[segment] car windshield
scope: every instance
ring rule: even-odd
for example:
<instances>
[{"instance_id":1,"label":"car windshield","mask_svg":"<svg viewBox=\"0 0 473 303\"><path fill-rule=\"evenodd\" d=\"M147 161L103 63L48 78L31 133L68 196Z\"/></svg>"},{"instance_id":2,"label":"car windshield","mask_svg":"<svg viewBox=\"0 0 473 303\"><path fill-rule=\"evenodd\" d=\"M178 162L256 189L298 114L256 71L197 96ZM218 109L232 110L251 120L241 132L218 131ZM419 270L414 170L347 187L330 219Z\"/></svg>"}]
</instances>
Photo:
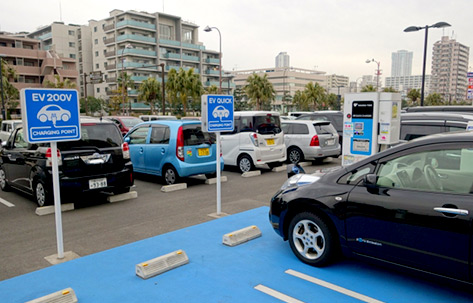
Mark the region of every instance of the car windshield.
<instances>
[{"instance_id":1,"label":"car windshield","mask_svg":"<svg viewBox=\"0 0 473 303\"><path fill-rule=\"evenodd\" d=\"M211 133L203 132L200 124L196 124L192 125L184 125L183 127L184 141L184 145L187 146L198 145L206 143L209 144L214 144L216 141L216 137L214 133Z\"/></svg>"},{"instance_id":2,"label":"car windshield","mask_svg":"<svg viewBox=\"0 0 473 303\"><path fill-rule=\"evenodd\" d=\"M281 124L279 116L268 114L269 115L261 116L255 116L254 119L254 123L255 129L258 133L263 134L277 134L281 132Z\"/></svg>"},{"instance_id":3,"label":"car windshield","mask_svg":"<svg viewBox=\"0 0 473 303\"><path fill-rule=\"evenodd\" d=\"M123 121L124 125L130 128L138 124L139 123L144 122L141 119L137 118L122 118L122 123Z\"/></svg>"},{"instance_id":4,"label":"car windshield","mask_svg":"<svg viewBox=\"0 0 473 303\"><path fill-rule=\"evenodd\" d=\"M115 147L121 146L122 142L122 136L117 127L113 124L102 124L89 123L81 125L81 139L76 141L58 142L58 148L61 150L67 150L74 149L82 147L93 146L98 148Z\"/></svg>"}]
</instances>

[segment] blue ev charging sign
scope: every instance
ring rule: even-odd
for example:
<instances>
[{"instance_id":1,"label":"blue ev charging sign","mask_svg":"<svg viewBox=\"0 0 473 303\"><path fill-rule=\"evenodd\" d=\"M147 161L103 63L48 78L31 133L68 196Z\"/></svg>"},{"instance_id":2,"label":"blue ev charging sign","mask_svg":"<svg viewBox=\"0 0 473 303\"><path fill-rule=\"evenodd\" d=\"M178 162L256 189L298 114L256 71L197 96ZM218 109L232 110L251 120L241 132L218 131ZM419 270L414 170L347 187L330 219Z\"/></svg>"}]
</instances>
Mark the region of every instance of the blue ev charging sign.
<instances>
[{"instance_id":1,"label":"blue ev charging sign","mask_svg":"<svg viewBox=\"0 0 473 303\"><path fill-rule=\"evenodd\" d=\"M233 96L229 95L202 95L201 103L202 117L202 126L204 131L210 132L233 131L234 127L234 100Z\"/></svg>"},{"instance_id":2,"label":"blue ev charging sign","mask_svg":"<svg viewBox=\"0 0 473 303\"><path fill-rule=\"evenodd\" d=\"M22 89L20 98L22 113L22 118L26 136L26 140L31 143L68 141L79 140L81 135L80 128L80 116L78 95L77 90L67 89Z\"/></svg>"}]
</instances>

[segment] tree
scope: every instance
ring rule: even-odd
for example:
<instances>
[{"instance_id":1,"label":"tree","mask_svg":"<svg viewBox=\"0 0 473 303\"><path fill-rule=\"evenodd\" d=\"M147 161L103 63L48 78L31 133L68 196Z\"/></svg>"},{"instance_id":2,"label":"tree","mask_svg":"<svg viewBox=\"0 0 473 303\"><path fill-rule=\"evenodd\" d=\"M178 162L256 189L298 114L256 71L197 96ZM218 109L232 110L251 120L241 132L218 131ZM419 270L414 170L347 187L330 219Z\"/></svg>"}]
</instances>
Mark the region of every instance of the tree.
<instances>
[{"instance_id":1,"label":"tree","mask_svg":"<svg viewBox=\"0 0 473 303\"><path fill-rule=\"evenodd\" d=\"M431 93L433 94L429 94L425 99L424 102L426 106L437 105L441 105L443 104L442 100L442 96L440 94L436 93Z\"/></svg>"},{"instance_id":2,"label":"tree","mask_svg":"<svg viewBox=\"0 0 473 303\"><path fill-rule=\"evenodd\" d=\"M241 87L237 87L234 91L233 95L234 97L234 110L236 111L240 111L247 110L248 108L248 104L247 99L248 99Z\"/></svg>"},{"instance_id":3,"label":"tree","mask_svg":"<svg viewBox=\"0 0 473 303\"><path fill-rule=\"evenodd\" d=\"M205 89L205 93L208 94L218 94L219 88L217 86L213 85L210 86L206 88Z\"/></svg>"},{"instance_id":4,"label":"tree","mask_svg":"<svg viewBox=\"0 0 473 303\"><path fill-rule=\"evenodd\" d=\"M325 100L325 92L324 88L317 83L315 83L309 82L305 87L305 91L307 98L308 103L313 105L312 106L313 110L319 110L323 109Z\"/></svg>"},{"instance_id":5,"label":"tree","mask_svg":"<svg viewBox=\"0 0 473 303\"><path fill-rule=\"evenodd\" d=\"M361 92L376 92L376 88L372 85L371 84L364 86L361 90Z\"/></svg>"},{"instance_id":6,"label":"tree","mask_svg":"<svg viewBox=\"0 0 473 303\"><path fill-rule=\"evenodd\" d=\"M85 113L87 115L89 111L91 113L101 112L105 108L106 111L107 103L102 99L89 96L88 95L87 100L84 98L80 98L80 104L81 112ZM87 112L86 113L85 108L87 108L88 112ZM86 107L86 103L87 101L87 105Z\"/></svg>"},{"instance_id":7,"label":"tree","mask_svg":"<svg viewBox=\"0 0 473 303\"><path fill-rule=\"evenodd\" d=\"M188 78L189 82L188 93L191 97L191 102L190 106L194 112L194 114L196 110L200 112L201 108L201 97L204 91L204 88L202 83L200 79L200 75L194 73L194 69L190 69L187 73Z\"/></svg>"},{"instance_id":8,"label":"tree","mask_svg":"<svg viewBox=\"0 0 473 303\"><path fill-rule=\"evenodd\" d=\"M69 79L67 77L65 80L61 80L60 76L57 74L55 75L54 76L54 82L47 80L44 81L43 86L47 88L57 88L72 89L76 88L77 84Z\"/></svg>"},{"instance_id":9,"label":"tree","mask_svg":"<svg viewBox=\"0 0 473 303\"><path fill-rule=\"evenodd\" d=\"M335 94L331 93L326 96L326 108L324 109L328 109L339 110L340 108L340 103L339 96Z\"/></svg>"},{"instance_id":10,"label":"tree","mask_svg":"<svg viewBox=\"0 0 473 303\"><path fill-rule=\"evenodd\" d=\"M300 110L301 111L309 111L310 106L308 100L307 96L305 91L301 91L300 90L296 91L292 101L292 105L296 107L296 109Z\"/></svg>"},{"instance_id":11,"label":"tree","mask_svg":"<svg viewBox=\"0 0 473 303\"><path fill-rule=\"evenodd\" d=\"M168 73L167 80L165 84L165 88L167 93L169 104L171 111L175 108L177 107L178 102L179 86L179 82L178 75L176 69L171 69Z\"/></svg>"},{"instance_id":12,"label":"tree","mask_svg":"<svg viewBox=\"0 0 473 303\"><path fill-rule=\"evenodd\" d=\"M139 94L138 95L138 99L143 101L150 106L151 114L155 114L155 108L159 106L160 101L162 101L161 94L161 89L160 84L154 77L149 77L148 79L144 80L138 89Z\"/></svg>"},{"instance_id":13,"label":"tree","mask_svg":"<svg viewBox=\"0 0 473 303\"><path fill-rule=\"evenodd\" d=\"M390 92L394 93L399 92L392 87L385 87L383 90L383 92Z\"/></svg>"},{"instance_id":14,"label":"tree","mask_svg":"<svg viewBox=\"0 0 473 303\"><path fill-rule=\"evenodd\" d=\"M127 88L130 87L132 88L134 85L134 81L132 80L130 75L124 71L123 70L120 74L119 78L117 80L118 85L118 89L116 91L121 96L122 100L122 110L126 109L126 104L123 104L123 103L128 102L128 92ZM131 103L129 106L130 114L131 112Z\"/></svg>"},{"instance_id":15,"label":"tree","mask_svg":"<svg viewBox=\"0 0 473 303\"><path fill-rule=\"evenodd\" d=\"M271 106L271 102L275 97L275 91L273 85L269 81L266 73L261 77L255 73L250 76L246 79L247 84L245 85L244 90L250 100L250 104L256 108L256 110L266 109Z\"/></svg>"},{"instance_id":16,"label":"tree","mask_svg":"<svg viewBox=\"0 0 473 303\"><path fill-rule=\"evenodd\" d=\"M13 80L17 78L16 70L10 66L6 61L0 58L2 61L2 71L1 69L2 77L3 91L0 91L4 98L5 104L5 114L7 118L9 115L8 109L12 109L16 108L19 104L18 100L19 98L19 91L10 83L9 79Z\"/></svg>"},{"instance_id":17,"label":"tree","mask_svg":"<svg viewBox=\"0 0 473 303\"><path fill-rule=\"evenodd\" d=\"M410 89L407 94L407 96L411 101L410 107L411 106L415 106L417 105L416 101L419 99L421 94L419 89Z\"/></svg>"}]
</instances>

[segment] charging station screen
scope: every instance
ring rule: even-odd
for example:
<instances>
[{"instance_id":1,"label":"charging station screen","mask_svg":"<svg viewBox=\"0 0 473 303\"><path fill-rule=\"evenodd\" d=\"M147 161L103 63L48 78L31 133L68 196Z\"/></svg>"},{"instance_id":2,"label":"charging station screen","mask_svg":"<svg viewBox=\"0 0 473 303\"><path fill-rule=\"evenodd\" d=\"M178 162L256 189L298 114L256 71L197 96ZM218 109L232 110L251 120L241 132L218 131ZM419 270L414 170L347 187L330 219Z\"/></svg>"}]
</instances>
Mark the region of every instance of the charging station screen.
<instances>
[{"instance_id":1,"label":"charging station screen","mask_svg":"<svg viewBox=\"0 0 473 303\"><path fill-rule=\"evenodd\" d=\"M351 111L353 127L353 135L350 148L351 154L356 155L371 155L372 144L373 136L373 119L374 101L354 101L352 104L352 109Z\"/></svg>"}]
</instances>

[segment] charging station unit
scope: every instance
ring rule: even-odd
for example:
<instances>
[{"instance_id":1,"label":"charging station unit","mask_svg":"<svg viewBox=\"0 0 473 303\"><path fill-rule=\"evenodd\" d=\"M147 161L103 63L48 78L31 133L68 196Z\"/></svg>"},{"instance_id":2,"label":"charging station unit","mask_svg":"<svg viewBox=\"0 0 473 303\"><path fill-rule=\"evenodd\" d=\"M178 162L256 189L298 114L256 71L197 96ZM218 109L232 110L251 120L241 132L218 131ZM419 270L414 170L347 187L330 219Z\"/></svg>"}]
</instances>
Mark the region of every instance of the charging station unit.
<instances>
[{"instance_id":1,"label":"charging station unit","mask_svg":"<svg viewBox=\"0 0 473 303\"><path fill-rule=\"evenodd\" d=\"M345 94L344 107L343 141L342 160L342 166L346 166L357 162L377 153L391 145L399 142L400 130L400 121L401 97L399 93L369 92L363 93L353 93Z\"/></svg>"}]
</instances>

